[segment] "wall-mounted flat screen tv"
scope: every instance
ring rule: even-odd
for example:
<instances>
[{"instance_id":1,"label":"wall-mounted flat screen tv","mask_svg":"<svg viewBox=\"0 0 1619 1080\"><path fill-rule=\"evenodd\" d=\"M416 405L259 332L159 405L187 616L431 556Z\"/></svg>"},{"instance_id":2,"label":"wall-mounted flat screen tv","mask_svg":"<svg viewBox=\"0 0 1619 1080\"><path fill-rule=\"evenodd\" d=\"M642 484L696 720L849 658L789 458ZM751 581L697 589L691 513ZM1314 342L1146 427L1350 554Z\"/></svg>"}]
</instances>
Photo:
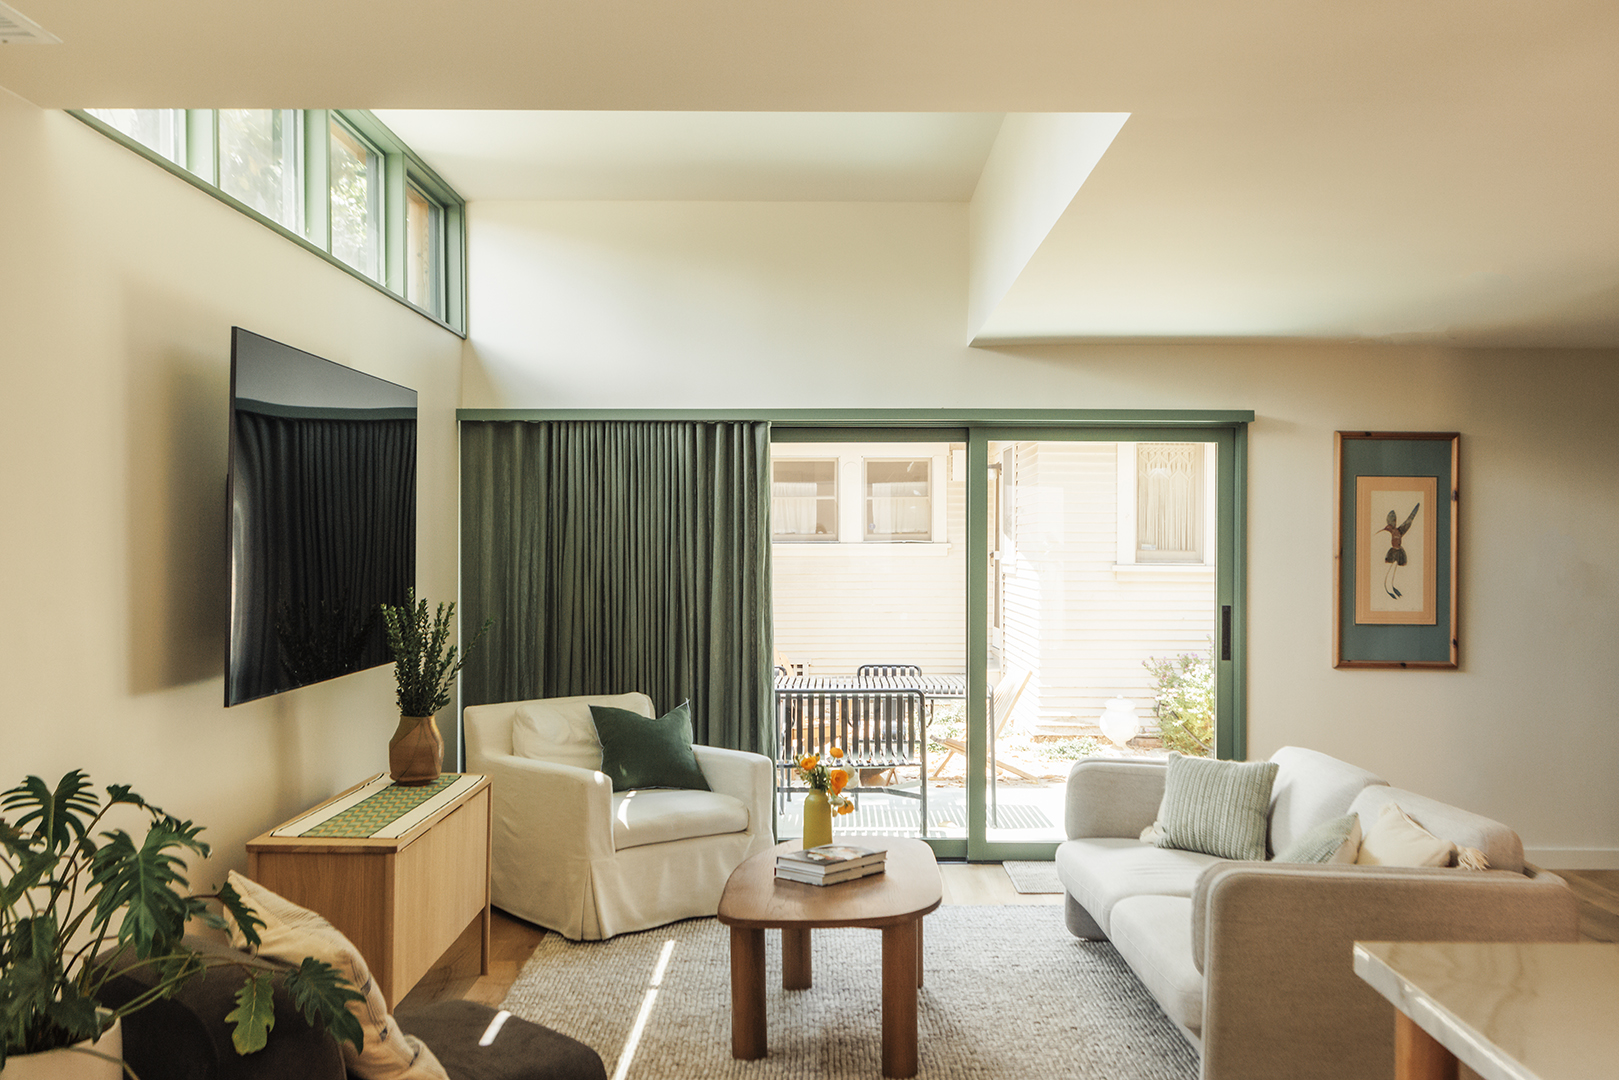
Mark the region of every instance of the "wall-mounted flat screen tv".
<instances>
[{"instance_id":1,"label":"wall-mounted flat screen tv","mask_svg":"<svg viewBox=\"0 0 1619 1080\"><path fill-rule=\"evenodd\" d=\"M390 662L378 605L404 603L415 578L417 415L416 392L233 326L229 474L230 620L225 697L230 706Z\"/></svg>"}]
</instances>

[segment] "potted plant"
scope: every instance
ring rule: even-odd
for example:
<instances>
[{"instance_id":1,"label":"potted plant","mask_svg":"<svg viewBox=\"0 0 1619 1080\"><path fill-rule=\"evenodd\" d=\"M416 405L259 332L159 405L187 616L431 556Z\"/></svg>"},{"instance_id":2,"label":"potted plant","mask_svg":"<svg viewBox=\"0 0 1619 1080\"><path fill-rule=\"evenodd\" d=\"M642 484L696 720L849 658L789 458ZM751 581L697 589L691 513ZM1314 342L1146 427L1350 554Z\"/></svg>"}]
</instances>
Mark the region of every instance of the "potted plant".
<instances>
[{"instance_id":1,"label":"potted plant","mask_svg":"<svg viewBox=\"0 0 1619 1080\"><path fill-rule=\"evenodd\" d=\"M251 945L258 945L261 922L227 883L212 895L185 895L184 852L207 857L210 846L198 838L202 828L149 804L126 785L108 785L104 803L84 772L74 769L52 789L35 775L0 796L0 894L0 1067L7 1079L48 1068L51 1057L84 1056L62 1075L85 1076L84 1066L98 1060L114 1078L121 1073L121 1018L171 995L206 968L233 965L247 973L229 1020L238 1054L262 1050L274 1021L270 973L259 967L198 953L183 942L186 925L193 917L221 929L226 922L208 906L215 902L234 919ZM360 1048L364 1032L346 1004L364 999L329 964L306 958L299 967L284 973L285 985L309 1022L319 1021L337 1038ZM104 1007L99 994L113 976L132 967L156 974L151 989L117 1007ZM147 831L140 839L120 828L103 828L108 813L119 805L146 817Z\"/></svg>"},{"instance_id":2,"label":"potted plant","mask_svg":"<svg viewBox=\"0 0 1619 1080\"><path fill-rule=\"evenodd\" d=\"M434 715L451 702L450 687L464 664L465 656L493 623L488 619L458 657L457 646L448 643L456 605L439 603L435 614L430 616L426 599L418 601L411 589L405 606L380 605L390 649L394 657L400 722L389 744L390 778L400 785L431 784L441 773L444 745Z\"/></svg>"}]
</instances>

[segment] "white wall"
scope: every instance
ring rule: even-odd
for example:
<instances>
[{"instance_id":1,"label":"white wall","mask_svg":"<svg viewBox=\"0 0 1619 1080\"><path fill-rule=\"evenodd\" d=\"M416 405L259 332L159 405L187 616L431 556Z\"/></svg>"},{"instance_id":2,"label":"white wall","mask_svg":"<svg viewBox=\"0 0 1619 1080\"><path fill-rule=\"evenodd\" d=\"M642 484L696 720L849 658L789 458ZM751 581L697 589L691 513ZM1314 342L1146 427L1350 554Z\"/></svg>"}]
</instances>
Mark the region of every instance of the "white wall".
<instances>
[{"instance_id":1,"label":"white wall","mask_svg":"<svg viewBox=\"0 0 1619 1080\"><path fill-rule=\"evenodd\" d=\"M1497 817L1518 829L1536 855L1556 865L1619 865L1619 723L1619 667L1612 658L1619 635L1619 495L1619 353L1462 351L1437 348L1306 345L1030 346L975 350L960 345L966 274L964 211L960 206L484 203L470 208L473 336L464 355L464 404L470 407L760 407L1251 408L1249 710L1250 755L1263 757L1285 743L1307 745L1354 760L1405 786ZM1342 428L1462 431L1462 668L1461 672L1337 671L1330 668L1333 430Z\"/></svg>"},{"instance_id":2,"label":"white wall","mask_svg":"<svg viewBox=\"0 0 1619 1080\"><path fill-rule=\"evenodd\" d=\"M216 855L193 872L193 885L211 886L228 867L245 868L244 841L305 806L386 767L386 742L397 720L390 668L380 668L227 710L222 705L226 619L225 486L230 328L234 323L420 391L418 583L427 596L450 598L455 587L456 521L454 426L460 342L456 337L60 112L42 111L0 89L0 204L9 208L0 253L0 615L0 783L8 787L30 772L54 781L69 768L84 767L98 785L124 781L165 809L203 824Z\"/></svg>"}]
</instances>

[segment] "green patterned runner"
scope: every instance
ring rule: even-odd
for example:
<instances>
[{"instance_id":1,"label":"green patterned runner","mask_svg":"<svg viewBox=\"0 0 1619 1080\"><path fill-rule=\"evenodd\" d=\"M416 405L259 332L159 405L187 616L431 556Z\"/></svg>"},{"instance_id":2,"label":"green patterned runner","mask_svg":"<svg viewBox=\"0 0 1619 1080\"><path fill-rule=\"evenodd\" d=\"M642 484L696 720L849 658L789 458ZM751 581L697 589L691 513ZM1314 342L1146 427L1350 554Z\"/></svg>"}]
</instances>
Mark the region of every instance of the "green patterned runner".
<instances>
[{"instance_id":1,"label":"green patterned runner","mask_svg":"<svg viewBox=\"0 0 1619 1080\"><path fill-rule=\"evenodd\" d=\"M306 837L367 838L386 826L427 801L461 779L461 774L445 773L432 783L418 786L391 785L320 824L299 834Z\"/></svg>"}]
</instances>

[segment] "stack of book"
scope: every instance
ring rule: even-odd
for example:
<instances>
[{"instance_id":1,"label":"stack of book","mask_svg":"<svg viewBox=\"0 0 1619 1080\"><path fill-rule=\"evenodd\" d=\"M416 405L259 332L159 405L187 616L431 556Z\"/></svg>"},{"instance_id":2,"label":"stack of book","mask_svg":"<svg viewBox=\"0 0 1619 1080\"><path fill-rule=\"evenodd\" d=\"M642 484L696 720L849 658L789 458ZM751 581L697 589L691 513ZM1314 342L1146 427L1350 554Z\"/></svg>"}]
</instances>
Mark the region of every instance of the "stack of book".
<instances>
[{"instance_id":1,"label":"stack of book","mask_svg":"<svg viewBox=\"0 0 1619 1080\"><path fill-rule=\"evenodd\" d=\"M850 845L828 844L799 851L789 852L778 856L775 872L775 877L820 887L884 872L886 851Z\"/></svg>"}]
</instances>

